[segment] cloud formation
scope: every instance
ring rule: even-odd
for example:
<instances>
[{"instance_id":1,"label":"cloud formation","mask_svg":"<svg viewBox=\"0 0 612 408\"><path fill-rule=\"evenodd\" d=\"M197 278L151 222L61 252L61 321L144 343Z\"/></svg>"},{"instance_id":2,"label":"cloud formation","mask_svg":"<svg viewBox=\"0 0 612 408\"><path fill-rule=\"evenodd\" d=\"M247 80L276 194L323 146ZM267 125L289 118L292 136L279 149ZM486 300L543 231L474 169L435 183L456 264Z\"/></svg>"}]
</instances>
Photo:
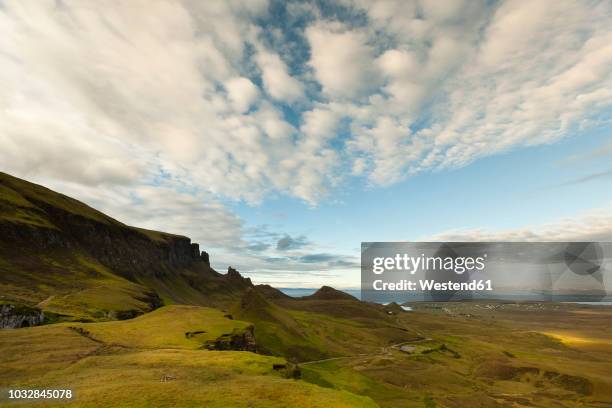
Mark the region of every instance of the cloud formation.
<instances>
[{"instance_id":1,"label":"cloud formation","mask_svg":"<svg viewBox=\"0 0 612 408\"><path fill-rule=\"evenodd\" d=\"M300 239L278 232L262 241L249 236L241 219L226 208L226 200L242 200L255 205L270 197L289 196L314 206L352 179L374 187L395 184L417 173L458 167L507 150L553 142L596 123L612 102L612 3L598 0L485 1L389 0L382 1L352 0L312 2L218 1L93 2L5 0L0 7L0 167L4 171L61 189L130 223L187 234L205 245L226 248L228 260L260 270L275 270L277 263L264 261L281 256L274 251L299 251ZM309 270L341 267L332 258L316 263L305 253L284 253L287 268Z\"/></svg>"},{"instance_id":2,"label":"cloud formation","mask_svg":"<svg viewBox=\"0 0 612 408\"><path fill-rule=\"evenodd\" d=\"M315 203L349 176L360 175L374 185L389 185L421 171L461 166L481 157L521 146L553 142L575 128L583 127L612 101L612 5L602 1L505 1L494 6L486 2L386 1L382 2L354 1L285 5L285 16L296 24L272 28L271 5L263 1L94 3L84 6L78 2L4 2L0 14L0 109L0 142L5 150L4 169L22 175L38 175L90 185L140 183L163 171L214 194L255 203L277 192Z\"/></svg>"},{"instance_id":3,"label":"cloud formation","mask_svg":"<svg viewBox=\"0 0 612 408\"><path fill-rule=\"evenodd\" d=\"M543 225L495 231L484 229L465 229L448 231L425 238L424 241L438 241L442 242L451 241L459 242L482 241L497 241L501 242L510 241L535 241L580 242L597 241L608 242L612 241L612 205L608 207L594 210L585 213L563 218L554 222Z\"/></svg>"}]
</instances>

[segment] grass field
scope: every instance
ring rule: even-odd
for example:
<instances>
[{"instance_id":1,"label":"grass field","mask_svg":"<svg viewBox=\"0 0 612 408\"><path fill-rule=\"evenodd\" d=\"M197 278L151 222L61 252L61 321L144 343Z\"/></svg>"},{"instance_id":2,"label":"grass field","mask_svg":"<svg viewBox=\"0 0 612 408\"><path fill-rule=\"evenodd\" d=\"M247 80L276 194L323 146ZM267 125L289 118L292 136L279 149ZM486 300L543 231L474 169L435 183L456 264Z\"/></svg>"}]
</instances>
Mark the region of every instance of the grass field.
<instances>
[{"instance_id":1,"label":"grass field","mask_svg":"<svg viewBox=\"0 0 612 408\"><path fill-rule=\"evenodd\" d=\"M417 336L412 329L395 323L395 319L390 319L382 306L374 306L354 300L293 300L277 303L267 299L256 289L245 294L240 304L230 310L238 318L254 323L258 342L261 350L270 354L283 356L297 362L377 352L389 344L397 343Z\"/></svg>"},{"instance_id":2,"label":"grass field","mask_svg":"<svg viewBox=\"0 0 612 408\"><path fill-rule=\"evenodd\" d=\"M388 347L376 354L345 358L304 365L304 378L321 385L372 397L382 407L608 407L612 406L612 348L608 340L612 337L612 308L551 304L532 305L528 304L508 304L491 310L481 304L465 303L448 304L440 305L423 304L416 306L416 311L397 315L398 324L404 324L418 331L426 340L407 344L415 344L409 353L400 351L399 347Z\"/></svg>"},{"instance_id":3,"label":"grass field","mask_svg":"<svg viewBox=\"0 0 612 408\"><path fill-rule=\"evenodd\" d=\"M389 315L384 307L358 303L348 305L342 301L285 301L285 307L259 297L248 299L245 315L259 311L259 319L250 322L242 316L231 319L220 309L179 305L166 306L131 320L89 323L67 322L31 328L0 331L0 388L73 388L77 396L70 406L174 406L178 397L182 406L212 406L441 407L608 407L612 402L611 308L550 304L498 304L456 303L415 305L415 311ZM255 325L255 338L264 353L275 352L278 356L265 355L242 351L212 351L201 349L208 341L249 328ZM300 362L301 380L289 379L288 371L272 369L274 364L287 365L286 358ZM363 314L350 317L340 310L344 304L346 310L363 307ZM334 315L321 313L324 307L335 309Z\"/></svg>"},{"instance_id":4,"label":"grass field","mask_svg":"<svg viewBox=\"0 0 612 408\"><path fill-rule=\"evenodd\" d=\"M100 323L66 323L14 330L0 330L0 388L74 388L76 398L69 403L43 404L49 406L176 407L204 406L211 407L332 407L377 406L367 397L358 396L346 391L325 388L303 381L285 378L284 372L273 370L273 364L286 364L283 358L238 351L212 351L199 349L203 342L234 330L245 328L249 323L227 319L219 310L190 306L168 306L132 320ZM186 333L203 332L195 337L187 337ZM0 401L3 406L13 406L6 401ZM24 406L22 402L14 406Z\"/></svg>"}]
</instances>

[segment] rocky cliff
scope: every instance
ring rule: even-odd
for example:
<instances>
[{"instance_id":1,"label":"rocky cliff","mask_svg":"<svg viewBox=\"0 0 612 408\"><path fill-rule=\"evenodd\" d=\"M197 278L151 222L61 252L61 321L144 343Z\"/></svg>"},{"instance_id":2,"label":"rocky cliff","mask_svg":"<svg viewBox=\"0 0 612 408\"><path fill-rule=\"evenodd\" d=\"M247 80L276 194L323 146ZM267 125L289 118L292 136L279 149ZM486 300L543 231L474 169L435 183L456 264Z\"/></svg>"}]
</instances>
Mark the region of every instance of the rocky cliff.
<instances>
[{"instance_id":1,"label":"rocky cliff","mask_svg":"<svg viewBox=\"0 0 612 408\"><path fill-rule=\"evenodd\" d=\"M128 226L74 199L40 186L0 172L0 302L33 306L41 303L46 310L76 319L99 320L132 317L158 307L164 299L177 303L224 307L239 298L252 283L231 267L225 276L210 268L210 255L187 237ZM207 233L206 225L202 225L203 233Z\"/></svg>"},{"instance_id":2,"label":"rocky cliff","mask_svg":"<svg viewBox=\"0 0 612 408\"><path fill-rule=\"evenodd\" d=\"M19 247L25 251L45 252L59 249L78 250L88 254L106 266L126 277L131 277L135 274L162 275L172 268L188 266L195 262L208 262L208 254L200 251L198 244L194 243L187 237L130 227L89 207L82 203L37 185L0 173L0 240L9 243L11 247Z\"/></svg>"},{"instance_id":3,"label":"rocky cliff","mask_svg":"<svg viewBox=\"0 0 612 408\"><path fill-rule=\"evenodd\" d=\"M37 326L43 323L44 319L44 313L39 309L13 305L14 304L0 304L0 329L9 328L17 328Z\"/></svg>"}]
</instances>

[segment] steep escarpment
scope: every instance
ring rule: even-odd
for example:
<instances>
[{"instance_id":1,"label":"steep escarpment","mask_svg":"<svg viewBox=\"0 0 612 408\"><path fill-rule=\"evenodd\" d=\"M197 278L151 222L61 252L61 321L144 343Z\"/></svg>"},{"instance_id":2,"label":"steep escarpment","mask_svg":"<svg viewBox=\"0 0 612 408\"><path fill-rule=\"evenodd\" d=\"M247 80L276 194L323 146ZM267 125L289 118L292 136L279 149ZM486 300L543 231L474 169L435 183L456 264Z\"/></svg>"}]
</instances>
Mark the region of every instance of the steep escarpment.
<instances>
[{"instance_id":1,"label":"steep escarpment","mask_svg":"<svg viewBox=\"0 0 612 408\"><path fill-rule=\"evenodd\" d=\"M128 226L76 200L43 187L0 172L0 302L32 307L41 304L46 310L80 319L111 319L141 314L167 303L178 303L217 306L229 305L253 284L231 267L226 275L218 273L210 267L209 255L187 237Z\"/></svg>"},{"instance_id":2,"label":"steep escarpment","mask_svg":"<svg viewBox=\"0 0 612 408\"><path fill-rule=\"evenodd\" d=\"M129 278L139 274L163 275L173 268L189 266L195 262L208 262L208 253L200 253L199 246L186 237L130 227L78 201L40 186L0 173L0 241L10 248L28 252L43 252L63 250L77 250L89 255L117 273Z\"/></svg>"}]
</instances>

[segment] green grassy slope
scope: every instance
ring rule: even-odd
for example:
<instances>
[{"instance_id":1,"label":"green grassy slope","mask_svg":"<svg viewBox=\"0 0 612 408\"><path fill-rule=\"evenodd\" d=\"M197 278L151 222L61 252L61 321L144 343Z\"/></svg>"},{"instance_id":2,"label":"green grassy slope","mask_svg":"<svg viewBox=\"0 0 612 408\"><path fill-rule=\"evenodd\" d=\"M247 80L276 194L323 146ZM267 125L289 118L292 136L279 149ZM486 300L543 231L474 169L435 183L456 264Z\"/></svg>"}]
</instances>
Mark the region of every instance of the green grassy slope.
<instances>
[{"instance_id":1,"label":"green grassy slope","mask_svg":"<svg viewBox=\"0 0 612 408\"><path fill-rule=\"evenodd\" d=\"M435 306L421 305L415 312L405 312L395 305L384 306L359 302L326 287L323 295L294 299L279 295L270 288L256 288L246 293L240 304L231 312L254 323L256 336L263 350L300 362L303 379L323 387L369 396L382 407L602 407L612 402L612 383L608 374L612 373L611 308L584 308L580 306L550 304L546 305L510 304L503 308L475 303L450 303Z\"/></svg>"},{"instance_id":2,"label":"green grassy slope","mask_svg":"<svg viewBox=\"0 0 612 408\"><path fill-rule=\"evenodd\" d=\"M247 323L226 318L220 311L207 308L183 306L169 306L129 321L78 324L66 323L14 330L0 330L0 388L73 388L76 398L70 402L43 402L41 406L67 406L82 407L105 406L140 407L148 406L163 407L229 407L376 407L369 398L358 396L346 391L329 389L303 381L287 379L282 372L273 370L273 364L285 364L285 359L238 351L212 351L199 349L203 341L236 329L244 328ZM24 406L21 402L10 404L4 399L2 406ZM202 332L201 337L187 337L186 333ZM38 406L30 402L27 406Z\"/></svg>"},{"instance_id":3,"label":"green grassy slope","mask_svg":"<svg viewBox=\"0 0 612 408\"><path fill-rule=\"evenodd\" d=\"M247 291L241 301L231 309L231 313L237 318L254 323L256 336L261 350L270 354L281 355L296 361L306 361L374 352L392 344L416 338L418 335L410 329L396 324L393 316L387 314L383 306L369 304L351 299L341 298L337 300L299 300L288 298L281 298L274 301L266 299L257 287Z\"/></svg>"},{"instance_id":4,"label":"green grassy slope","mask_svg":"<svg viewBox=\"0 0 612 408\"><path fill-rule=\"evenodd\" d=\"M124 347L149 348L183 348L196 349L201 348L206 341L217 339L223 335L238 330L243 330L252 325L247 322L226 318L224 313L216 309L203 307L182 305L163 306L151 312L133 319L122 321L112 321L93 324L81 323L63 323L63 326L81 328L88 331L90 337L103 342Z\"/></svg>"},{"instance_id":5,"label":"green grassy slope","mask_svg":"<svg viewBox=\"0 0 612 408\"><path fill-rule=\"evenodd\" d=\"M173 406L180 397L181 406L279 406L415 407L604 407L612 401L612 346L610 342L612 309L552 304L534 310L530 304L508 305L505 309L493 310L476 304L450 303L429 308L424 305L415 311L388 316L384 324L409 328L421 336L397 344L378 346L391 340L362 321L333 317L311 312L274 305L263 298L261 319L268 321L286 344L309 345L343 354L323 361L302 361L299 365L303 380L287 380L285 374L272 369L272 364L284 364L285 358L234 351L209 351L200 348L209 340L237 330L245 330L251 322L230 319L217 309L188 306L167 306L131 320L95 323L62 323L39 327L0 331L0 387L71 387L77 391L76 406ZM261 321L255 321L257 342L268 342L273 329L260 330ZM341 303L327 299L329 308L340 308ZM170 382L159 381L168 375Z\"/></svg>"},{"instance_id":6,"label":"green grassy slope","mask_svg":"<svg viewBox=\"0 0 612 408\"><path fill-rule=\"evenodd\" d=\"M81 216L104 224L123 225L119 222L88 206L67 196L55 192L42 186L36 185L0 172L0 220L10 222L48 228L59 228L48 217L44 209L39 204L44 203L69 213Z\"/></svg>"},{"instance_id":7,"label":"green grassy slope","mask_svg":"<svg viewBox=\"0 0 612 408\"><path fill-rule=\"evenodd\" d=\"M41 254L36 252L21 252L17 254L11 254L12 250L1 248L2 262L0 266L0 291L3 301L34 306L38 306L45 311L73 317L75 319L114 319L118 313L130 311L145 312L151 309L156 296L149 288L112 273L109 269L86 254L76 251L56 250Z\"/></svg>"},{"instance_id":8,"label":"green grassy slope","mask_svg":"<svg viewBox=\"0 0 612 408\"><path fill-rule=\"evenodd\" d=\"M404 343L409 348L390 347L375 353L302 365L303 378L318 385L370 396L382 407L603 407L612 404L612 342L610 344L612 308L551 304L540 305L520 304L508 304L505 308L485 307L476 303L448 303L432 307L426 304L417 306L417 311L397 315L397 324L413 328L424 338L420 341Z\"/></svg>"}]
</instances>

